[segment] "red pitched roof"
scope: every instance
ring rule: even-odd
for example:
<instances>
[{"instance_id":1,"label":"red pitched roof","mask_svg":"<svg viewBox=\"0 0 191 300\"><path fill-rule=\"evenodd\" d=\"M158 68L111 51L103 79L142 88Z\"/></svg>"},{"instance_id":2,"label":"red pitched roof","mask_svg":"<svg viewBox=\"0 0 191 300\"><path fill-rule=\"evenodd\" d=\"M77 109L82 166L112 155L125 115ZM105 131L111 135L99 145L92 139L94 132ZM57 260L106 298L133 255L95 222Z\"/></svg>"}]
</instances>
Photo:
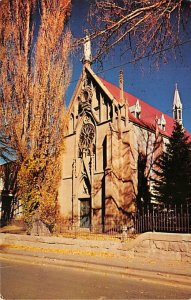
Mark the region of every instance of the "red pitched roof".
<instances>
[{"instance_id":1,"label":"red pitched roof","mask_svg":"<svg viewBox=\"0 0 191 300\"><path fill-rule=\"evenodd\" d=\"M164 113L150 105L138 98L127 92L124 92L124 97L130 107L135 105L138 99L141 107L141 110L140 119L134 117L134 116L129 110L129 119L133 122L139 125L141 125L154 130L156 129L156 118L161 118L162 114L163 114L166 121L165 131L164 131L160 129L161 133L167 136L171 136L174 127L175 121L173 118ZM114 97L118 102L120 98L120 88L100 77L99 78L104 85ZM191 139L191 134L187 134L190 136L190 141Z\"/></svg>"}]
</instances>

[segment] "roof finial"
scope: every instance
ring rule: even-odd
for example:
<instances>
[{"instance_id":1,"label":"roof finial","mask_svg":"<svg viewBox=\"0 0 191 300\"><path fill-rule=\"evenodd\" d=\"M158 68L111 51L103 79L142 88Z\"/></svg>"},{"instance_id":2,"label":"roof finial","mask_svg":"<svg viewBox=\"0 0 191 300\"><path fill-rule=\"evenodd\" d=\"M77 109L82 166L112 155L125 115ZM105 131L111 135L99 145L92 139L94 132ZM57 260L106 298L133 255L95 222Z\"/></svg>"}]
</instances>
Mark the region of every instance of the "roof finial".
<instances>
[{"instance_id":1,"label":"roof finial","mask_svg":"<svg viewBox=\"0 0 191 300\"><path fill-rule=\"evenodd\" d=\"M86 64L84 63L88 63L90 64L92 59L91 50L91 44L90 37L88 33L87 32L84 40L84 54L83 63Z\"/></svg>"},{"instance_id":2,"label":"roof finial","mask_svg":"<svg viewBox=\"0 0 191 300\"><path fill-rule=\"evenodd\" d=\"M120 95L120 103L123 104L124 104L124 81L123 72L124 71L120 70L119 75L119 81Z\"/></svg>"}]
</instances>

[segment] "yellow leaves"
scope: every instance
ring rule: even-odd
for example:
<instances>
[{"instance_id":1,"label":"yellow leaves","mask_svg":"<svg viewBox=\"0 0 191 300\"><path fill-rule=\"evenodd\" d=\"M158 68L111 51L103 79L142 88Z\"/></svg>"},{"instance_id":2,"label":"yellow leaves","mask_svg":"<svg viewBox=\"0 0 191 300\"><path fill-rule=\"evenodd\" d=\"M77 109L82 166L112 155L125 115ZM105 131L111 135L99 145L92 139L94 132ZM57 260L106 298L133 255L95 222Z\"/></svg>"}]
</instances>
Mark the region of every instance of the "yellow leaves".
<instances>
[{"instance_id":1,"label":"yellow leaves","mask_svg":"<svg viewBox=\"0 0 191 300\"><path fill-rule=\"evenodd\" d=\"M47 225L51 228L53 228L59 213L59 208L57 202L57 195L58 183L60 179L60 171L58 161L50 158L40 156L36 158L29 156L22 164L18 174L19 196L22 201L24 209L25 218L25 222L32 223L32 216L37 206L40 219Z\"/></svg>"},{"instance_id":2,"label":"yellow leaves","mask_svg":"<svg viewBox=\"0 0 191 300\"><path fill-rule=\"evenodd\" d=\"M39 206L40 219L46 224L53 227L56 221L56 220L58 213L58 208L56 199L56 195L48 193L44 191L43 191L41 196L40 207Z\"/></svg>"},{"instance_id":3,"label":"yellow leaves","mask_svg":"<svg viewBox=\"0 0 191 300\"><path fill-rule=\"evenodd\" d=\"M5 134L10 138L10 145L16 150L18 155L21 159L21 166L17 177L18 189L17 194L22 201L24 206L25 220L30 223L35 208L40 204L39 209L42 220L51 227L58 215L57 194L58 184L60 177L60 154L63 149L63 145L64 115L63 117L64 103L63 99L70 77L70 69L68 61L69 53L71 46L71 32L65 30L65 25L70 9L71 1L67 0L35 1L36 0L24 1L15 0L11 2L8 0L3 0L4 5L0 4L3 10L0 9L0 26L3 31L3 40L1 52L0 61L2 63L0 81L3 92L2 98L0 102L0 130L4 130ZM42 4L42 8L39 23L35 23L34 12L38 10Z\"/></svg>"},{"instance_id":4,"label":"yellow leaves","mask_svg":"<svg viewBox=\"0 0 191 300\"><path fill-rule=\"evenodd\" d=\"M51 135L59 141L56 130L60 121L59 111L63 103L63 96L70 76L66 76L69 67L65 63L68 58L68 53L70 49L70 43L71 35L67 33L67 38L65 38L64 29L64 25L68 9L70 5L70 1L43 1L39 4L35 0L26 1L14 1L10 7L10 1L3 0L5 10L0 11L1 20L0 24L3 29L3 33L4 42L1 53L2 67L2 73L0 85L3 87L3 101L7 111L6 116L9 120L8 124L13 124L14 130L17 134L17 146L19 151L25 148L22 154L25 156L26 148L30 154L30 144L33 152L38 145L38 137L43 135L43 129L51 128ZM42 3L43 11L39 28L35 28L35 24L33 19L34 5L41 5ZM35 29L38 36L32 37ZM11 74L11 80L8 80L7 73ZM56 125L53 130L51 122ZM2 117L2 128L5 121ZM54 117L54 123L50 120ZM35 46L35 51L31 51ZM14 136L11 131L10 136ZM29 27L32 28L29 33ZM47 115L44 119L44 117L47 111ZM63 73L63 65L65 68Z\"/></svg>"},{"instance_id":5,"label":"yellow leaves","mask_svg":"<svg viewBox=\"0 0 191 300\"><path fill-rule=\"evenodd\" d=\"M63 254L82 255L92 256L107 257L112 257L117 256L113 253L109 252L92 251L88 251L75 249L69 249L53 248L49 248L33 246L20 245L10 244L3 244L0 248L1 249L13 249L20 250L44 252L57 253Z\"/></svg>"}]
</instances>

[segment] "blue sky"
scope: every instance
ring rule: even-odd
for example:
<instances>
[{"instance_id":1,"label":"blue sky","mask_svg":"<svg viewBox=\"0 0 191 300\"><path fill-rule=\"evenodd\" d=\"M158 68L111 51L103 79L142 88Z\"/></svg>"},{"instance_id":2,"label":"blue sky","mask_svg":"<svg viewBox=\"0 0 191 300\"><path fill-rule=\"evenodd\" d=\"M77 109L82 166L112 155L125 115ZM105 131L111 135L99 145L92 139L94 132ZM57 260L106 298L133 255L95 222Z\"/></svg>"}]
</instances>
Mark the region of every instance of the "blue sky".
<instances>
[{"instance_id":1,"label":"blue sky","mask_svg":"<svg viewBox=\"0 0 191 300\"><path fill-rule=\"evenodd\" d=\"M118 85L119 70L123 68L125 90L141 99L171 116L172 116L172 107L175 84L177 83L183 105L183 122L186 129L191 132L191 44L190 42L181 47L181 55L178 55L176 59L169 54L169 58L167 63L161 64L159 68L155 66L147 59L143 59L136 64L128 63L132 60L129 57L125 56L120 57L120 53L119 49L107 57L103 62L103 71L94 64L92 67L96 73L100 76L113 83ZM83 31L87 26L86 21L86 16L88 5L88 0L73 0L73 5L72 16L70 22L70 26L74 37L80 37L85 35ZM73 73L70 86L67 92L66 98L67 106L68 104L78 79L82 70L82 64L80 61L82 57L82 52L81 52L72 56L73 69ZM119 65L124 65L121 67L115 67ZM91 51L94 52L93 46Z\"/></svg>"}]
</instances>

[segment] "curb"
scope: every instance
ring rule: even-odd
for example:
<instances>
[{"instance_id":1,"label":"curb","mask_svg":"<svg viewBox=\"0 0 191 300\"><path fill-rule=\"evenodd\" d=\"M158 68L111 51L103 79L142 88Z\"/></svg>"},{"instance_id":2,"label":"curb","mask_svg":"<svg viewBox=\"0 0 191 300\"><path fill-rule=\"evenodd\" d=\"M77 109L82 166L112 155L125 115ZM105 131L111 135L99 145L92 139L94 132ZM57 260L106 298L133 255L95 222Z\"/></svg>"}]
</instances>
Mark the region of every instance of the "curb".
<instances>
[{"instance_id":1,"label":"curb","mask_svg":"<svg viewBox=\"0 0 191 300\"><path fill-rule=\"evenodd\" d=\"M146 270L135 268L117 266L109 264L109 265L101 263L86 261L78 261L74 259L76 258L70 259L65 259L62 257L50 257L50 253L43 253L43 256L38 253L33 253L31 256L31 253L26 254L20 253L8 252L2 253L1 251L1 255L0 259L19 262L22 263L48 265L51 267L71 268L80 270L84 271L88 271L102 273L109 275L119 275L125 277L134 278L143 282L152 282L165 285L169 285L177 287L183 287L187 289L191 290L191 277L179 274L166 273L162 272Z\"/></svg>"}]
</instances>

